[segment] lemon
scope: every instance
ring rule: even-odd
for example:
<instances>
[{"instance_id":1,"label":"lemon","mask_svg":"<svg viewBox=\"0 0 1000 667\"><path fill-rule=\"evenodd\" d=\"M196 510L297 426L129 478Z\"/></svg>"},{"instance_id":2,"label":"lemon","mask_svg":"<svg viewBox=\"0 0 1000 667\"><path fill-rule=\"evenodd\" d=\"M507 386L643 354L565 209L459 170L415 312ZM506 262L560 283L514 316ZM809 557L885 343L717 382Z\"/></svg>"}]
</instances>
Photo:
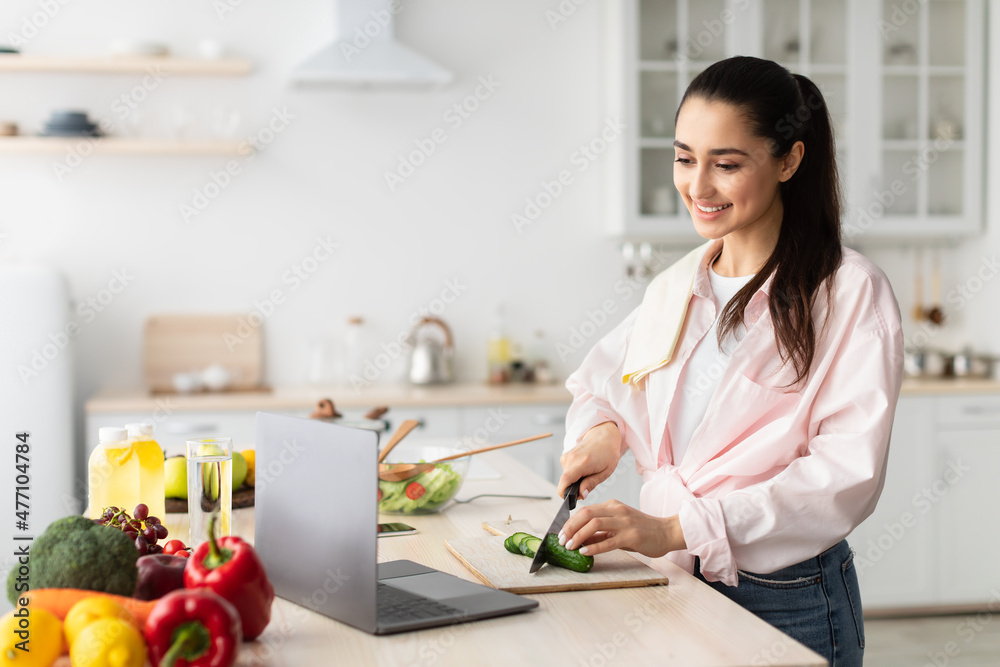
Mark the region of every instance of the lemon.
<instances>
[{"instance_id":1,"label":"lemon","mask_svg":"<svg viewBox=\"0 0 1000 667\"><path fill-rule=\"evenodd\" d=\"M68 643L72 647L78 635L91 623L102 618L116 618L135 626L137 622L133 615L124 607L118 603L107 598L97 597L90 597L82 600L74 605L65 616L64 629Z\"/></svg>"},{"instance_id":2,"label":"lemon","mask_svg":"<svg viewBox=\"0 0 1000 667\"><path fill-rule=\"evenodd\" d=\"M16 617L14 610L0 618L0 667L50 667L58 658L63 651L65 642L61 622L54 614L42 609L28 608L28 617ZM16 632L27 632L27 644L23 637ZM22 627L22 619L28 627Z\"/></svg>"},{"instance_id":3,"label":"lemon","mask_svg":"<svg viewBox=\"0 0 1000 667\"><path fill-rule=\"evenodd\" d=\"M247 473L245 483L247 486L252 487L255 485L255 450L251 449L243 450L240 453L246 461L247 467Z\"/></svg>"},{"instance_id":4,"label":"lemon","mask_svg":"<svg viewBox=\"0 0 1000 667\"><path fill-rule=\"evenodd\" d=\"M116 618L101 618L90 623L77 635L70 651L72 667L143 667L147 657L147 649L142 636L131 624Z\"/></svg>"}]
</instances>

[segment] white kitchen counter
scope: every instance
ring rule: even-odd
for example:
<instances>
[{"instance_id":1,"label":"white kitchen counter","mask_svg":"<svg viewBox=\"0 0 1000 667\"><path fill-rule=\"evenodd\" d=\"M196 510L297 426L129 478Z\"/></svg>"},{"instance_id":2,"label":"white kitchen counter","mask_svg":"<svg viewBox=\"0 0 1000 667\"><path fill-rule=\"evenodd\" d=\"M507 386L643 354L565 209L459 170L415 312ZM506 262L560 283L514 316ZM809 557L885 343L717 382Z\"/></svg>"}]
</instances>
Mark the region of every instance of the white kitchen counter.
<instances>
[{"instance_id":1,"label":"white kitchen counter","mask_svg":"<svg viewBox=\"0 0 1000 667\"><path fill-rule=\"evenodd\" d=\"M184 411L193 410L218 411L241 410L295 410L312 409L321 398L331 398L338 409L370 408L379 405L398 407L450 407L520 405L569 404L571 396L562 383L547 385L512 384L496 386L479 383L458 383L446 385L429 386L395 385L375 385L359 390L349 386L325 386L276 388L271 391L185 394L151 394L145 390L109 390L100 392L85 403L87 414L126 412L151 412L167 401L172 410Z\"/></svg>"},{"instance_id":2,"label":"white kitchen counter","mask_svg":"<svg viewBox=\"0 0 1000 667\"><path fill-rule=\"evenodd\" d=\"M571 397L561 382L553 385L531 385L515 384L496 386L479 383L459 383L447 385L417 387L403 384L391 385L375 385L359 390L345 386L290 387L258 392L179 394L151 394L143 389L102 391L86 402L87 414L130 412L150 413L166 404L174 411L311 410L321 398L332 398L339 409L366 409L379 405L398 407L446 407L569 404ZM902 385L902 395L1000 394L1000 382L994 380L908 379Z\"/></svg>"}]
</instances>

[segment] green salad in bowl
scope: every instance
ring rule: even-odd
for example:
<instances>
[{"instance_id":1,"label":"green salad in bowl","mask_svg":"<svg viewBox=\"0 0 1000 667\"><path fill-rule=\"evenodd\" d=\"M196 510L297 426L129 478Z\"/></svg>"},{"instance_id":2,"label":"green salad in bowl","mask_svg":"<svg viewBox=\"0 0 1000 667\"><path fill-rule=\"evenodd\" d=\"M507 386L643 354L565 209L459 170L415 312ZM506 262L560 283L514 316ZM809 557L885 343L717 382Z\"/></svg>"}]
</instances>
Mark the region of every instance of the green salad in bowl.
<instances>
[{"instance_id":1,"label":"green salad in bowl","mask_svg":"<svg viewBox=\"0 0 1000 667\"><path fill-rule=\"evenodd\" d=\"M470 458L466 457L436 464L432 469L400 481L387 481L379 478L379 512L395 514L426 514L440 511L458 492L466 475ZM463 442L451 440L421 441L403 442L391 451L385 463L392 464L424 463L470 449Z\"/></svg>"}]
</instances>

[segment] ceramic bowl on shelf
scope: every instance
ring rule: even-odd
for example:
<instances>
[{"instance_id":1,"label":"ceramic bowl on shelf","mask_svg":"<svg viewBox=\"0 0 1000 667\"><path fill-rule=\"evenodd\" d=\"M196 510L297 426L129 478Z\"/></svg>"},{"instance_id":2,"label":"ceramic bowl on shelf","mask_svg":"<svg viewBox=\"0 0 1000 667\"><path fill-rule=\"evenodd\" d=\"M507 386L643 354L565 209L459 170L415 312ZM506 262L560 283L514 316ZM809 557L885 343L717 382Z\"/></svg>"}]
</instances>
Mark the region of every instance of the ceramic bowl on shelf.
<instances>
[{"instance_id":1,"label":"ceramic bowl on shelf","mask_svg":"<svg viewBox=\"0 0 1000 667\"><path fill-rule=\"evenodd\" d=\"M101 136L101 132L96 124L90 121L86 112L75 110L58 110L52 112L43 129L43 136L68 137L82 136L91 137Z\"/></svg>"},{"instance_id":2,"label":"ceramic bowl on shelf","mask_svg":"<svg viewBox=\"0 0 1000 667\"><path fill-rule=\"evenodd\" d=\"M436 464L433 469L399 481L379 480L379 512L394 514L428 514L442 511L459 491L468 471L470 456ZM417 464L432 461L447 456L472 449L467 442L460 439L415 439L408 442L404 440L390 452L384 464L379 464L380 472L393 470L397 464Z\"/></svg>"}]
</instances>

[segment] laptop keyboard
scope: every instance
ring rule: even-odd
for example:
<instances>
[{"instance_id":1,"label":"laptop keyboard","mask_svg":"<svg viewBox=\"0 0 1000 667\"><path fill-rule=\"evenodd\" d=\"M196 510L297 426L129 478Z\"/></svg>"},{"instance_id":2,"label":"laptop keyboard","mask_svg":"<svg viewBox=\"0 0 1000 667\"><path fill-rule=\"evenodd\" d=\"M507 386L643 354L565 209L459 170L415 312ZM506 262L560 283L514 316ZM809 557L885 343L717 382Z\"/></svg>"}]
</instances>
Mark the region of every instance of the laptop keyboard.
<instances>
[{"instance_id":1,"label":"laptop keyboard","mask_svg":"<svg viewBox=\"0 0 1000 667\"><path fill-rule=\"evenodd\" d=\"M383 583L379 583L377 589L377 617L380 622L390 622L458 616L464 615L461 610Z\"/></svg>"}]
</instances>

